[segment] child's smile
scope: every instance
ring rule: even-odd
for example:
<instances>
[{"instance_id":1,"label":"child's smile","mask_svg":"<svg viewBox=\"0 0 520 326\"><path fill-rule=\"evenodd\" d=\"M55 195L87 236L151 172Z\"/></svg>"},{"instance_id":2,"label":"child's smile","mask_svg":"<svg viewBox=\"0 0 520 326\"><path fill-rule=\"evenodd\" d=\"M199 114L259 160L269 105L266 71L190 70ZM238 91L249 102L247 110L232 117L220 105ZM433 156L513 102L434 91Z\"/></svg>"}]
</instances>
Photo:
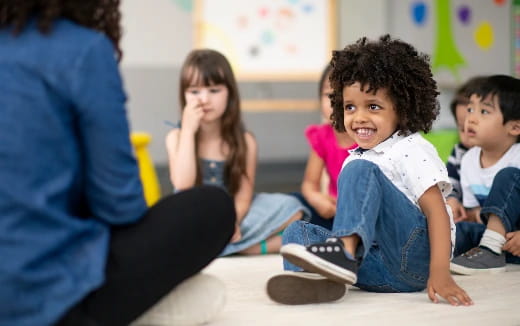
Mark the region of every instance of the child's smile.
<instances>
[{"instance_id":1,"label":"child's smile","mask_svg":"<svg viewBox=\"0 0 520 326\"><path fill-rule=\"evenodd\" d=\"M361 85L357 82L352 85L344 87L343 92L344 116L344 125L347 132L358 144L362 148L369 149L374 147L388 138L397 130L398 122L398 117L391 99L388 97L386 89L379 89L376 93L372 92L366 93L367 85L361 91Z\"/></svg>"}]
</instances>

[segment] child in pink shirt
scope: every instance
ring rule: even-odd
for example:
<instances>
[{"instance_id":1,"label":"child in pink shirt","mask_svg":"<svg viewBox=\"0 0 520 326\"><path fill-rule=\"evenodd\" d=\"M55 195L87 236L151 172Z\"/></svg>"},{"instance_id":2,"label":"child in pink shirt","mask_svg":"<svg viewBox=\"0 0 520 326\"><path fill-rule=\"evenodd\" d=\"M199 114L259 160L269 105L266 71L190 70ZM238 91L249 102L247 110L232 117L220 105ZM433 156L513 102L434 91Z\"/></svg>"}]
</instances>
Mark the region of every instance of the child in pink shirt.
<instances>
[{"instance_id":1,"label":"child in pink shirt","mask_svg":"<svg viewBox=\"0 0 520 326\"><path fill-rule=\"evenodd\" d=\"M332 226L332 219L336 213L337 181L343 162L349 155L349 150L356 148L358 146L351 137L346 133L340 133L333 128L330 118L332 111L329 95L333 92L329 80L329 75L332 68L329 64L323 72L320 81L319 87L322 116L326 123L307 127L305 134L311 148L301 188L304 203L311 209L312 215L310 222L316 224L326 227L330 229ZM321 189L321 182L324 170L329 178L328 193L323 193Z\"/></svg>"}]
</instances>

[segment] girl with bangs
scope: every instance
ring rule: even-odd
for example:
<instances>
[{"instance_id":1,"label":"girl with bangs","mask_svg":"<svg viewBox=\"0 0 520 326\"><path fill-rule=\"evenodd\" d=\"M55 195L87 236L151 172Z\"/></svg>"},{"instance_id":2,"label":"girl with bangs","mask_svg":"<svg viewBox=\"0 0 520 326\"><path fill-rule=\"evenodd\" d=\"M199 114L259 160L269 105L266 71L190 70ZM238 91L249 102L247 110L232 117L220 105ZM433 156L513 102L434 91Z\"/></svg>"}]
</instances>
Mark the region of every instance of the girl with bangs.
<instances>
[{"instance_id":1,"label":"girl with bangs","mask_svg":"<svg viewBox=\"0 0 520 326\"><path fill-rule=\"evenodd\" d=\"M253 134L246 130L241 117L239 90L232 69L227 59L218 51L207 49L198 49L191 52L187 57L182 67L179 94L182 118L179 127L174 129L167 135L166 144L169 160L170 178L175 191L182 191L202 184L222 187L234 198L235 208L237 217L235 231L230 244L223 250L222 255L237 253L248 254L262 254L278 252L281 245L281 231L292 222L300 219L309 212L295 197L279 193L254 193L254 188L257 160L257 144Z\"/></svg>"}]
</instances>

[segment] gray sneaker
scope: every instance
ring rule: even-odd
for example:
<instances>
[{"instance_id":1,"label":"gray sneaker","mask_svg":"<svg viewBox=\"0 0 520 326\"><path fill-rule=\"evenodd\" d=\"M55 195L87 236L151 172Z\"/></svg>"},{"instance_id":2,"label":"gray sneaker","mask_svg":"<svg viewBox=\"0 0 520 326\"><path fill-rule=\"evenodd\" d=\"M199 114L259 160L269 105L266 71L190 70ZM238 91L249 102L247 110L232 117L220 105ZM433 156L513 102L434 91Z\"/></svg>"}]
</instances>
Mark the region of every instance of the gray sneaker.
<instances>
[{"instance_id":1,"label":"gray sneaker","mask_svg":"<svg viewBox=\"0 0 520 326\"><path fill-rule=\"evenodd\" d=\"M505 255L503 252L499 255L484 247L479 246L471 249L465 253L454 258L450 263L450 271L457 274L466 275L471 275L479 273L487 273L492 274L504 272L506 271L506 262Z\"/></svg>"}]
</instances>

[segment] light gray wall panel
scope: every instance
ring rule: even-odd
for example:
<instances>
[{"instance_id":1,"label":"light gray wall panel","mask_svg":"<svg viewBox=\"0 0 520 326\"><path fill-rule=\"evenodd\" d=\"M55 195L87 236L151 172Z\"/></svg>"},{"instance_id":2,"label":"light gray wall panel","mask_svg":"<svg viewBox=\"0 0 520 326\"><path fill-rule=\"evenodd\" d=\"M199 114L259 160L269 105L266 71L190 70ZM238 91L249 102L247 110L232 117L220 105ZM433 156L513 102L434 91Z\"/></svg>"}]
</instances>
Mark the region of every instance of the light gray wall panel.
<instances>
[{"instance_id":1,"label":"light gray wall panel","mask_svg":"<svg viewBox=\"0 0 520 326\"><path fill-rule=\"evenodd\" d=\"M144 131L150 133L153 139L149 147L152 158L156 164L165 164L167 160L164 139L171 127L166 124L165 120L175 122L179 120L178 89L179 68L131 67L123 67L122 72L129 99L128 103L129 117L133 131ZM243 116L246 127L254 133L257 139L259 148L259 161L292 161L305 160L308 153L307 145L303 134L305 126L319 121L319 111L284 111L244 112ZM272 83L240 83L240 90L243 99L285 98L308 99L317 99L317 94L315 83L280 83L276 86Z\"/></svg>"}]
</instances>

